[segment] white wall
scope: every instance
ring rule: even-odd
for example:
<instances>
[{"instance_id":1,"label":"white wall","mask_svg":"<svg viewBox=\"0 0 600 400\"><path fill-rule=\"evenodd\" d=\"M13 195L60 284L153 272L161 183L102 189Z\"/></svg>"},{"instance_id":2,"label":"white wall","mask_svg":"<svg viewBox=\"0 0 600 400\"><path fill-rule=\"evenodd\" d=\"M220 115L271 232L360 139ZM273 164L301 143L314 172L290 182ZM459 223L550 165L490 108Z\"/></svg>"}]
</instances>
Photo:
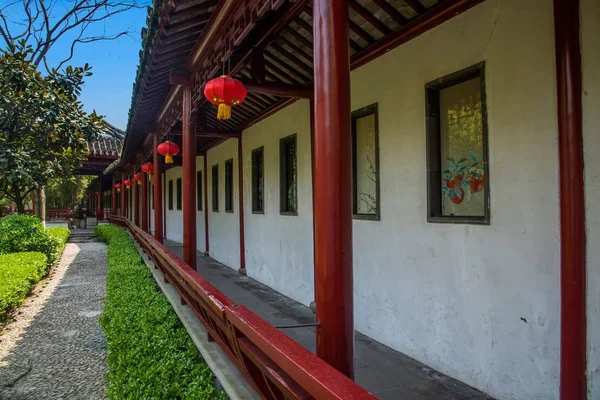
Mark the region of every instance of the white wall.
<instances>
[{"instance_id":1,"label":"white wall","mask_svg":"<svg viewBox=\"0 0 600 400\"><path fill-rule=\"evenodd\" d=\"M354 221L355 321L359 330L441 371L502 399L550 399L558 397L559 323L559 292L557 136L552 3L548 0L485 2L352 73L352 109L379 102L381 193L381 221ZM485 60L489 131L491 226L427 223L426 178L425 83Z\"/></svg>"},{"instance_id":2,"label":"white wall","mask_svg":"<svg viewBox=\"0 0 600 400\"><path fill-rule=\"evenodd\" d=\"M588 399L600 399L600 202L597 198L600 194L600 163L598 159L600 152L600 138L598 134L600 123L600 117L598 111L600 104L600 2L596 0L582 0L581 5L582 54L583 86L583 129L585 164L586 224L587 232L587 313L588 329L587 333L588 343Z\"/></svg>"},{"instance_id":3,"label":"white wall","mask_svg":"<svg viewBox=\"0 0 600 400\"><path fill-rule=\"evenodd\" d=\"M197 250L202 252L206 252L205 229L205 219L204 215L205 209L204 198L206 191L204 180L204 174L202 174L203 178L202 179L202 197L202 210L198 210L197 203L197 187L196 190L196 196L195 194L196 202L195 206L196 212L196 224L197 246ZM199 155L196 159L196 171L200 171L204 172L204 157Z\"/></svg>"},{"instance_id":4,"label":"white wall","mask_svg":"<svg viewBox=\"0 0 600 400\"><path fill-rule=\"evenodd\" d=\"M209 209L209 252L212 257L222 263L236 270L240 268L239 218L239 206L238 161L237 153L238 144L236 139L230 139L222 144L212 149L207 152L208 179ZM233 158L233 212L225 212L225 161ZM212 211L212 166L219 163L219 181L218 185L219 205L219 212Z\"/></svg>"},{"instance_id":5,"label":"white wall","mask_svg":"<svg viewBox=\"0 0 600 400\"><path fill-rule=\"evenodd\" d=\"M174 167L165 171L165 189L164 196L166 215L166 223L165 230L167 239L173 241L181 243L183 242L183 211L177 209L177 179L182 177L182 167ZM173 210L169 209L168 197L169 189L169 183L172 179L173 195Z\"/></svg>"},{"instance_id":6,"label":"white wall","mask_svg":"<svg viewBox=\"0 0 600 400\"><path fill-rule=\"evenodd\" d=\"M248 275L306 305L314 299L312 209L310 118L308 100L301 100L243 132L244 182L246 267ZM297 176L298 216L280 215L279 148L280 139L295 133L297 143ZM251 184L252 164L251 151L264 145L264 214L252 214L252 188Z\"/></svg>"}]
</instances>

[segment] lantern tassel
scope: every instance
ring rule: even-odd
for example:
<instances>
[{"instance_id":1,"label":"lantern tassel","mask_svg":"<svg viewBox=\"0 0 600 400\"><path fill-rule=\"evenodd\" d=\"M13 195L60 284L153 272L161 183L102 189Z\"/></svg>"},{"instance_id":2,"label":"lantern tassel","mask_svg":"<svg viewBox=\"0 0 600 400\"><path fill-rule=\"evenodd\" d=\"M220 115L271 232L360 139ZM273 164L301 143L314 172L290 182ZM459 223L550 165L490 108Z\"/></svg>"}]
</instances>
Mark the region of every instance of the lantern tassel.
<instances>
[{"instance_id":1,"label":"lantern tassel","mask_svg":"<svg viewBox=\"0 0 600 400\"><path fill-rule=\"evenodd\" d=\"M117 189L117 192L120 193L121 191L121 189Z\"/></svg>"},{"instance_id":2,"label":"lantern tassel","mask_svg":"<svg viewBox=\"0 0 600 400\"><path fill-rule=\"evenodd\" d=\"M227 120L231 118L231 106L227 104L221 103L220 105L219 103L217 117L220 120Z\"/></svg>"},{"instance_id":3,"label":"lantern tassel","mask_svg":"<svg viewBox=\"0 0 600 400\"><path fill-rule=\"evenodd\" d=\"M152 174L150 174L152 173L148 174L148 180L151 181L152 179Z\"/></svg>"},{"instance_id":4,"label":"lantern tassel","mask_svg":"<svg viewBox=\"0 0 600 400\"><path fill-rule=\"evenodd\" d=\"M141 185L141 180L138 180L137 183L139 185Z\"/></svg>"},{"instance_id":5,"label":"lantern tassel","mask_svg":"<svg viewBox=\"0 0 600 400\"><path fill-rule=\"evenodd\" d=\"M172 155L168 154L165 157L165 163L168 164L173 164L173 159Z\"/></svg>"}]
</instances>

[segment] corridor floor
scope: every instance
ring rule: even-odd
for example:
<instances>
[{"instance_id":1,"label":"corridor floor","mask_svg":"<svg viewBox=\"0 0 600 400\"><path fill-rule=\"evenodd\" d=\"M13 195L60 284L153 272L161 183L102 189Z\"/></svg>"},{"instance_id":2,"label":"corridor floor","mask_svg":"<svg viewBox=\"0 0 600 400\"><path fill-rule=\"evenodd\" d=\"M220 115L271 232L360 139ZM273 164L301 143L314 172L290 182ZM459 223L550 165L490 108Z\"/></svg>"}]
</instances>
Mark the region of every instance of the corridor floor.
<instances>
[{"instance_id":1,"label":"corridor floor","mask_svg":"<svg viewBox=\"0 0 600 400\"><path fill-rule=\"evenodd\" d=\"M66 268L64 276L54 277L59 281L45 304L21 334L19 339L0 362L0 399L4 400L39 399L92 400L105 398L106 344L98 320L103 308L103 301L105 296L107 267L106 256L107 246L102 243L86 242L88 243L67 243L57 269ZM56 284L50 279L49 286ZM0 340L4 339L0 333Z\"/></svg>"},{"instance_id":2,"label":"corridor floor","mask_svg":"<svg viewBox=\"0 0 600 400\"><path fill-rule=\"evenodd\" d=\"M382 400L487 400L491 398L483 393L435 370L362 334L355 332L355 374L356 382ZM306 324L315 322L315 316L309 308L248 277L244 276L216 261L199 253L197 260L197 270L199 274L236 303L243 304L264 319L275 326ZM297 342L314 353L316 342L314 326L301 328L282 329L285 333ZM183 250L181 243L166 240L164 244L181 259Z\"/></svg>"}]
</instances>

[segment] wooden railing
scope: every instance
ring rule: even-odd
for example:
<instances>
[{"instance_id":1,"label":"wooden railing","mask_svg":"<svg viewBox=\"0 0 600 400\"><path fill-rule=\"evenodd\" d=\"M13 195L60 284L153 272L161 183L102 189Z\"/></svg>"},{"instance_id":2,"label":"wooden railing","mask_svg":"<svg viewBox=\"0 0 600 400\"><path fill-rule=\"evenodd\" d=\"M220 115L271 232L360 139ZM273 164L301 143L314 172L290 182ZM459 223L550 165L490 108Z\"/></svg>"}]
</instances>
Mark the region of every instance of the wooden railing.
<instances>
[{"instance_id":1,"label":"wooden railing","mask_svg":"<svg viewBox=\"0 0 600 400\"><path fill-rule=\"evenodd\" d=\"M244 306L233 302L163 245L148 234L125 218L108 215L109 222L126 227L164 275L165 281L175 287L185 303L189 306L208 332L210 339L216 341L262 398L267 400L312 399L375 400L374 396Z\"/></svg>"},{"instance_id":2,"label":"wooden railing","mask_svg":"<svg viewBox=\"0 0 600 400\"><path fill-rule=\"evenodd\" d=\"M70 217L70 210L68 209L47 209L46 212L46 220L49 221L69 221Z\"/></svg>"}]
</instances>

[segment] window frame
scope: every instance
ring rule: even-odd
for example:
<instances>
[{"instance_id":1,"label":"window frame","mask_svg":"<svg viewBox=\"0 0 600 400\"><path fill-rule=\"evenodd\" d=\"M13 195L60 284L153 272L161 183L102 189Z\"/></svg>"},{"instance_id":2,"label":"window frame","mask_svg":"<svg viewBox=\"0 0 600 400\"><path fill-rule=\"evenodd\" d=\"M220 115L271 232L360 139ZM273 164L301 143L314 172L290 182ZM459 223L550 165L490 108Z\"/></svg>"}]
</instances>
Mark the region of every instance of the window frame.
<instances>
[{"instance_id":1,"label":"window frame","mask_svg":"<svg viewBox=\"0 0 600 400\"><path fill-rule=\"evenodd\" d=\"M264 179L265 181L264 172L264 146L262 146L251 151L251 161L252 173L251 177L252 201L252 214L264 214ZM259 198L258 194L259 190L258 179L258 170L255 166L256 154L260 153L261 155L260 164L260 168L262 176L263 181L262 200L260 210L258 206Z\"/></svg>"},{"instance_id":2,"label":"window frame","mask_svg":"<svg viewBox=\"0 0 600 400\"><path fill-rule=\"evenodd\" d=\"M173 185L173 181L171 178L168 182L168 210L173 210L173 198L174 194Z\"/></svg>"},{"instance_id":3,"label":"window frame","mask_svg":"<svg viewBox=\"0 0 600 400\"><path fill-rule=\"evenodd\" d=\"M212 205L212 212L219 212L219 163L212 165L211 173Z\"/></svg>"},{"instance_id":4,"label":"window frame","mask_svg":"<svg viewBox=\"0 0 600 400\"><path fill-rule=\"evenodd\" d=\"M280 215L298 216L298 163L297 165L298 157L297 158L298 148L297 134L295 133L280 139L280 211ZM287 158L285 148L286 144L293 140L295 144L295 150L294 155L296 166L296 208L292 211L287 210L287 192L289 189L284 189L286 182L285 178L287 174L286 163Z\"/></svg>"},{"instance_id":5,"label":"window frame","mask_svg":"<svg viewBox=\"0 0 600 400\"><path fill-rule=\"evenodd\" d=\"M177 196L176 203L176 209L178 210L182 210L182 177L180 177L176 179L176 198Z\"/></svg>"},{"instance_id":6,"label":"window frame","mask_svg":"<svg viewBox=\"0 0 600 400\"><path fill-rule=\"evenodd\" d=\"M225 174L225 212L230 213L234 213L234 183L233 185L234 177L233 158L225 161L224 176Z\"/></svg>"},{"instance_id":7,"label":"window frame","mask_svg":"<svg viewBox=\"0 0 600 400\"><path fill-rule=\"evenodd\" d=\"M353 111L351 115L352 155L352 210L354 219L380 221L381 217L380 181L379 140L378 107L378 102ZM376 161L375 165L376 171L376 214L370 214L358 213L358 199L357 176L357 141L356 120L370 115L374 115L375 119L375 153Z\"/></svg>"},{"instance_id":8,"label":"window frame","mask_svg":"<svg viewBox=\"0 0 600 400\"><path fill-rule=\"evenodd\" d=\"M487 114L487 104L485 82L485 63L481 62L425 84L426 117L427 159L427 221L431 223L446 223L461 224L490 225L490 203L488 129ZM442 195L441 188L442 178L440 110L440 91L444 89L470 80L476 78L480 78L480 88L482 107L482 133L484 181L484 216L458 216L442 215Z\"/></svg>"},{"instance_id":9,"label":"window frame","mask_svg":"<svg viewBox=\"0 0 600 400\"><path fill-rule=\"evenodd\" d=\"M202 205L203 201L203 184L202 180L203 176L203 172L204 171L200 170L196 172L196 187L197 191L196 195L197 199L197 211L202 211L203 207Z\"/></svg>"}]
</instances>

